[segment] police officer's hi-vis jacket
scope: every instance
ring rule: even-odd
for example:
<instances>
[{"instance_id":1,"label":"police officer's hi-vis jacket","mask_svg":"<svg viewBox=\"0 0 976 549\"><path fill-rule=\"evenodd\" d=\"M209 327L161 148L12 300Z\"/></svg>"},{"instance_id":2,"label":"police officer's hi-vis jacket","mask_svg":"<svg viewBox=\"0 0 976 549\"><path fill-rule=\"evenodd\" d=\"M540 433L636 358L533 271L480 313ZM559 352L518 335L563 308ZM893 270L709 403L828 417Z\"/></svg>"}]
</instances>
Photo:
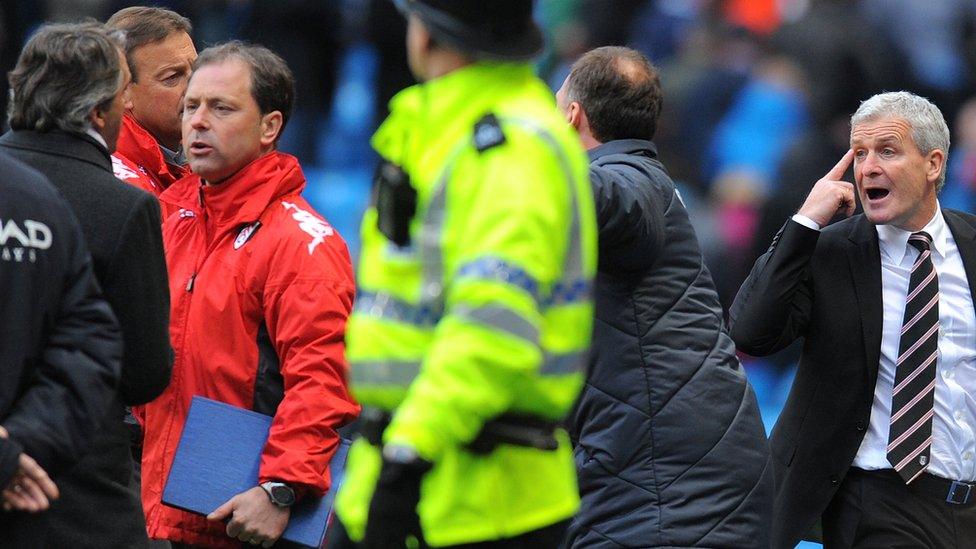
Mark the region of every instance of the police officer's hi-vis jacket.
<instances>
[{"instance_id":1,"label":"police officer's hi-vis jacket","mask_svg":"<svg viewBox=\"0 0 976 549\"><path fill-rule=\"evenodd\" d=\"M576 474L566 433L556 429L557 450L502 443L489 452L474 452L468 446L493 418L516 415L554 424L567 414L581 386L592 325L591 287L596 268L596 227L586 158L577 137L555 109L551 93L526 64L477 63L402 92L391 101L391 115L374 136L373 145L384 159L402 168L416 194L415 210L399 194L402 181L380 183L363 221L358 295L346 334L353 392L365 409L392 411L392 420L381 436L384 443L410 445L435 466L424 476L418 511L426 543L439 546L511 537L570 518L578 508ZM354 444L336 510L353 540L362 539L369 503L381 463L379 447L362 438ZM406 232L397 235L407 209Z\"/></svg>"}]
</instances>

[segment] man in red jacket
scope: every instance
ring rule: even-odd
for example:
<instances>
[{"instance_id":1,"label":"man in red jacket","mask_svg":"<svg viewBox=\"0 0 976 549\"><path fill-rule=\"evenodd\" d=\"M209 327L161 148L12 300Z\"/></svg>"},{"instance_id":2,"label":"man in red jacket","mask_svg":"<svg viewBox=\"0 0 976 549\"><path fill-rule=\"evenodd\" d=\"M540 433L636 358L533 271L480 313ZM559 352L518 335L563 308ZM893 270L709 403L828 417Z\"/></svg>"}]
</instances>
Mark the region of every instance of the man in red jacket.
<instances>
[{"instance_id":1,"label":"man in red jacket","mask_svg":"<svg viewBox=\"0 0 976 549\"><path fill-rule=\"evenodd\" d=\"M172 310L170 335L176 354L172 384L162 396L146 407L146 432L143 457L143 500L150 537L173 540L176 546L239 547L239 540L269 546L281 535L289 520L289 506L305 495L322 495L329 487L328 464L339 443L338 428L354 418L359 410L347 391L343 341L346 321L354 299L354 281L347 247L337 232L299 196L306 182L295 157L276 152L276 143L291 111L294 96L292 74L281 58L264 48L233 42L202 51L187 89L182 120L184 147L194 174L171 185L160 198L177 211L164 222L163 235L170 277ZM200 395L274 416L269 438L261 458L259 485L234 497L205 519L159 503L192 395Z\"/></svg>"},{"instance_id":2,"label":"man in red jacket","mask_svg":"<svg viewBox=\"0 0 976 549\"><path fill-rule=\"evenodd\" d=\"M180 105L197 53L190 35L192 28L189 20L173 11L161 8L136 6L125 8L115 13L105 24L110 28L126 31L125 51L132 78L128 91L132 107L125 113L116 152L113 156L113 167L117 177L158 197L171 184L188 173L181 145Z\"/></svg>"}]
</instances>

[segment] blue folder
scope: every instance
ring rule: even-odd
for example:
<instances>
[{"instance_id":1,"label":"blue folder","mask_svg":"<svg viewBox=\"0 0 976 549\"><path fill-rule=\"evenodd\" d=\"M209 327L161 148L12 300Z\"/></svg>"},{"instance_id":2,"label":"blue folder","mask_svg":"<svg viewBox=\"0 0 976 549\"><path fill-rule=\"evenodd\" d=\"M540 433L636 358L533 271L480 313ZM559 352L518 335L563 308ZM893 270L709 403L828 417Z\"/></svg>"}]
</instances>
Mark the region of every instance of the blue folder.
<instances>
[{"instance_id":1,"label":"blue folder","mask_svg":"<svg viewBox=\"0 0 976 549\"><path fill-rule=\"evenodd\" d=\"M163 504L206 516L235 495L257 485L260 460L270 429L272 417L198 396L194 396L162 497ZM343 439L330 464L331 488L322 498L305 497L292 508L290 521L281 538L315 548L321 547L331 516L334 499L343 479L345 463L350 443Z\"/></svg>"}]
</instances>

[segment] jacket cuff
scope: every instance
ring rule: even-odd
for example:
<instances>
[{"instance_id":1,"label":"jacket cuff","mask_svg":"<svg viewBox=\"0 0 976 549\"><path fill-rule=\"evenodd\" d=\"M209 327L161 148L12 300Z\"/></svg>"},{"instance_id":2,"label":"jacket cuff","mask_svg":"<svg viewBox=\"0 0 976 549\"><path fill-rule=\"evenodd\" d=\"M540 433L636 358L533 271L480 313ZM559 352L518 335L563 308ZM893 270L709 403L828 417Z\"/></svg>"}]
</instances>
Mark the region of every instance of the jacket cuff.
<instances>
[{"instance_id":1,"label":"jacket cuff","mask_svg":"<svg viewBox=\"0 0 976 549\"><path fill-rule=\"evenodd\" d=\"M23 452L23 448L16 442L8 438L9 439L0 439L0 489L7 487L19 469L19 457Z\"/></svg>"},{"instance_id":2,"label":"jacket cuff","mask_svg":"<svg viewBox=\"0 0 976 549\"><path fill-rule=\"evenodd\" d=\"M814 229L799 222L792 218L786 224L780 234L774 239L774 244L777 240L789 247L796 247L796 249L811 249L815 248L822 231L821 229Z\"/></svg>"}]
</instances>

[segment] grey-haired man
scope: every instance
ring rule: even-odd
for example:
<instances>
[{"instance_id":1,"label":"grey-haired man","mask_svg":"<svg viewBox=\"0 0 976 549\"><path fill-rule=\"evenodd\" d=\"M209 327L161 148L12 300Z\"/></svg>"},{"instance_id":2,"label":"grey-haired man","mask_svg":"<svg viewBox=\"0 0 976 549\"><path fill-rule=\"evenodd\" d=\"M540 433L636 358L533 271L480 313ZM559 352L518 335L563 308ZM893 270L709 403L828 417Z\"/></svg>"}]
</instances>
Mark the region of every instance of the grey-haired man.
<instances>
[{"instance_id":1,"label":"grey-haired man","mask_svg":"<svg viewBox=\"0 0 976 549\"><path fill-rule=\"evenodd\" d=\"M739 291L731 311L731 335L741 350L757 356L773 353L801 337L805 339L796 380L770 440L777 488L772 533L774 548L791 547L821 518L826 547L918 547L969 548L976 537L976 320L973 307L976 278L976 216L939 207L938 194L945 177L950 133L940 110L928 100L907 92L878 94L863 102L851 120L850 149L812 189L798 213L783 227ZM865 212L830 225L832 218L853 214L856 195ZM842 179L853 162L855 184Z\"/></svg>"}]
</instances>

